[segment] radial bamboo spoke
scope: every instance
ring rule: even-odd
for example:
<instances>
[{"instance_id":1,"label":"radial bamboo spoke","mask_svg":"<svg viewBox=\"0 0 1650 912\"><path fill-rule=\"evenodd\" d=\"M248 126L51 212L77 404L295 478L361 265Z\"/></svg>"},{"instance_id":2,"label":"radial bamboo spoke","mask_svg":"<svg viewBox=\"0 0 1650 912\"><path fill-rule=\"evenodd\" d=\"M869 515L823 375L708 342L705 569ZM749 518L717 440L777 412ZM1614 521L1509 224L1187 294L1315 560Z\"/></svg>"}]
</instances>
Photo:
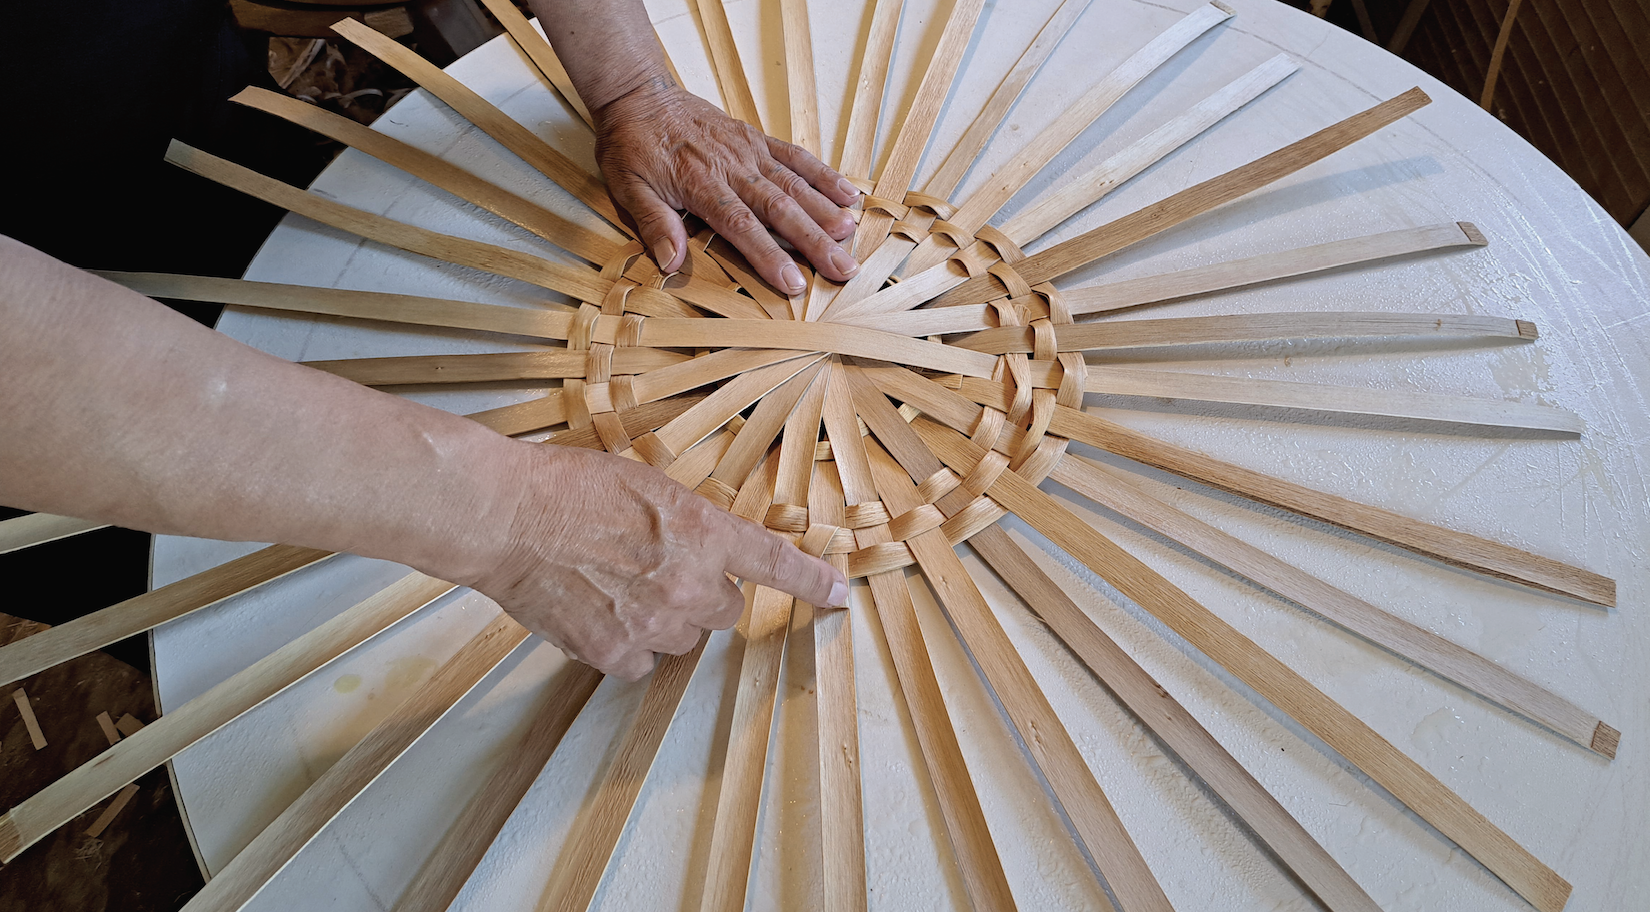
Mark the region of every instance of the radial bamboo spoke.
<instances>
[{"instance_id":1,"label":"radial bamboo spoke","mask_svg":"<svg viewBox=\"0 0 1650 912\"><path fill-rule=\"evenodd\" d=\"M692 6L698 14L709 49L714 71L726 111L731 116L762 130L762 121L751 91L729 23L722 0L691 0Z\"/></svg>"},{"instance_id":2,"label":"radial bamboo spoke","mask_svg":"<svg viewBox=\"0 0 1650 912\"><path fill-rule=\"evenodd\" d=\"M71 517L41 513L34 513L0 521L0 555L109 527L105 524Z\"/></svg>"},{"instance_id":3,"label":"radial bamboo spoke","mask_svg":"<svg viewBox=\"0 0 1650 912\"><path fill-rule=\"evenodd\" d=\"M359 22L345 18L333 26L334 31L408 77L524 161L538 170L621 231L626 229L604 185L546 142L454 78L402 45Z\"/></svg>"},{"instance_id":4,"label":"radial bamboo spoke","mask_svg":"<svg viewBox=\"0 0 1650 912\"><path fill-rule=\"evenodd\" d=\"M340 758L183 907L188 912L235 912L250 902L291 860L393 763L529 636L526 630L502 615L464 646L388 718Z\"/></svg>"},{"instance_id":5,"label":"radial bamboo spoke","mask_svg":"<svg viewBox=\"0 0 1650 912\"><path fill-rule=\"evenodd\" d=\"M551 682L532 722L520 741L451 825L394 908L392 912L445 912L460 893L513 812L539 776L562 739L603 678L602 674L581 663L571 662Z\"/></svg>"},{"instance_id":6,"label":"radial bamboo spoke","mask_svg":"<svg viewBox=\"0 0 1650 912\"><path fill-rule=\"evenodd\" d=\"M308 366L370 387L420 384L476 383L527 380L584 378L588 353L580 351L546 351L542 352L509 352L463 355L436 355L365 358L300 362ZM614 351L613 370L614 374L639 374L688 361L688 355L662 349L627 347Z\"/></svg>"},{"instance_id":7,"label":"radial bamboo spoke","mask_svg":"<svg viewBox=\"0 0 1650 912\"><path fill-rule=\"evenodd\" d=\"M412 574L292 641L109 748L93 762L79 767L0 817L0 862L9 862L24 849L223 726L455 588L452 584Z\"/></svg>"},{"instance_id":8,"label":"radial bamboo spoke","mask_svg":"<svg viewBox=\"0 0 1650 912\"><path fill-rule=\"evenodd\" d=\"M571 106L587 126L593 126L593 118L579 95L563 65L549 44L510 0L481 0L486 7L506 30L515 44L559 96Z\"/></svg>"},{"instance_id":9,"label":"radial bamboo spoke","mask_svg":"<svg viewBox=\"0 0 1650 912\"><path fill-rule=\"evenodd\" d=\"M840 172L855 178L869 178L876 134L897 30L904 0L873 0L864 55L860 57L851 95L849 120L837 166Z\"/></svg>"}]
</instances>

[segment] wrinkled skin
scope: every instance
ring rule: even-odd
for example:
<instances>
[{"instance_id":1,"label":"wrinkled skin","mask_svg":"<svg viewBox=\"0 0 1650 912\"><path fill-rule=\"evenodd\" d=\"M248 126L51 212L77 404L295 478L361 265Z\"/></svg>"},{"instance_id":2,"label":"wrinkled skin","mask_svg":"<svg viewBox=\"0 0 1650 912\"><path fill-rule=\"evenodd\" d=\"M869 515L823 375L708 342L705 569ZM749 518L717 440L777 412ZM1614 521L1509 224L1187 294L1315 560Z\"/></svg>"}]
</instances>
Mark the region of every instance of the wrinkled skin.
<instances>
[{"instance_id":1,"label":"wrinkled skin","mask_svg":"<svg viewBox=\"0 0 1650 912\"><path fill-rule=\"evenodd\" d=\"M800 147L771 138L677 86L668 76L649 79L593 112L598 133L597 158L615 202L635 220L641 238L665 272L681 268L688 238L677 210L692 211L740 250L768 283L792 296L805 290L802 272L769 233L769 227L832 281L845 282L858 271L858 263L838 242L851 236L855 223L846 208L860 198L858 189Z\"/></svg>"},{"instance_id":2,"label":"wrinkled skin","mask_svg":"<svg viewBox=\"0 0 1650 912\"><path fill-rule=\"evenodd\" d=\"M652 671L655 653L684 654L693 648L704 630L733 626L745 600L726 574L780 588L820 606L846 603L846 582L827 564L809 556L757 524L732 516L648 465L592 450L536 446L521 470L527 476L517 490L545 493L521 505L511 526L505 560L469 583L498 601L517 620L579 660L612 674L632 680Z\"/></svg>"}]
</instances>

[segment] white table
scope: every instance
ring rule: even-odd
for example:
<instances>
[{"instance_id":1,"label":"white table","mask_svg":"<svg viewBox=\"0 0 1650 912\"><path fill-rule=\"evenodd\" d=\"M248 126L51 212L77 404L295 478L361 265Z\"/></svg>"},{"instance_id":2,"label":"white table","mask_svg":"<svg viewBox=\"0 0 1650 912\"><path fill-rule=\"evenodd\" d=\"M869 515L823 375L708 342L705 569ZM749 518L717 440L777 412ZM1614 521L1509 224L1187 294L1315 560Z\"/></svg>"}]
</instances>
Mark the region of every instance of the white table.
<instances>
[{"instance_id":1,"label":"white table","mask_svg":"<svg viewBox=\"0 0 1650 912\"><path fill-rule=\"evenodd\" d=\"M1643 533L1650 525L1643 479L1649 260L1568 177L1505 127L1434 80L1352 35L1270 0L1232 0L1240 15L1170 62L1080 139L1052 171L1093 163L1282 48L1300 59L1304 71L1057 232L1056 241L1259 155L1418 83L1435 98L1433 106L1266 190L1150 240L1062 284L1135 276L1383 230L1460 219L1476 222L1493 242L1486 250L1420 258L1159 308L1151 316L1275 310L1380 310L1494 314L1538 321L1539 344L1448 349L1304 344L1243 352L1220 348L1176 367L1216 373L1537 401L1573 409L1589 423L1584 438L1462 436L1423 426L1302 419L1273 412L1090 400L1106 416L1253 468L1569 561L1618 578L1621 608L1607 612L1480 578L1146 473L1153 493L1578 701L1624 731L1620 756L1611 764L1343 634L1135 528L1088 508L1092 521L1365 720L1573 883L1572 910L1637 908L1650 888L1646 827L1650 662ZM1528 909L1516 895L1298 728L1137 609L1056 553L1047 563L1083 606L1291 810L1386 910ZM492 603L471 593L428 609L186 752L175 764L180 796L207 867L216 870L493 614ZM531 643L502 666L355 803L252 904L256 909L386 909L520 730L560 654ZM981 583L1174 902L1182 909L1299 909L1313 905L982 568ZM738 650L714 637L597 902L599 909L695 909L704 875ZM898 700L884 643L855 616L871 904L880 910L966 907ZM929 643L1021 909L1098 908L1105 902L955 643ZM392 579L395 568L346 556L156 631L157 688L170 709ZM643 687L605 682L458 902L463 909L528 910ZM531 305L535 289L384 248L289 217L250 268L248 278ZM793 656L784 685L750 907L805 908L818 889L812 789L811 696ZM1096 0L1031 87L965 191L1115 63L1194 6L1194 0ZM400 220L543 253L544 244L352 151L316 181L318 191ZM222 331L293 360L499 349L497 340L230 311ZM419 92L380 119L379 130L468 163L496 181L571 213L570 199ZM939 127L937 148L948 149L1056 3L1020 0L992 5ZM453 73L589 165L591 139L497 40L454 65ZM850 63L862 41L863 1L816 4L813 20L826 148L839 142ZM728 7L771 132L786 133L777 2L743 0ZM914 92L913 61L936 41L948 3L907 0L882 138ZM654 0L654 19L691 89L715 97L702 43L684 0ZM162 538L153 568L159 586L254 547ZM530 389L416 392L439 407L468 411L523 399Z\"/></svg>"}]
</instances>

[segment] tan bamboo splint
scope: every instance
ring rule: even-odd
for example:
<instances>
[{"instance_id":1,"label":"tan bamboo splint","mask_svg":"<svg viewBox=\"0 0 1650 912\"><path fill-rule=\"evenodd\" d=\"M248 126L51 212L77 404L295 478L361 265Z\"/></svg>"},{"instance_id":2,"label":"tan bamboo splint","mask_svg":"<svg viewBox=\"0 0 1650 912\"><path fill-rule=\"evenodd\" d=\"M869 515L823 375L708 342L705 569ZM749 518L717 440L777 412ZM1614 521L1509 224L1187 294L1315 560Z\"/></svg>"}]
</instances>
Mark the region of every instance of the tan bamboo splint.
<instances>
[{"instance_id":1,"label":"tan bamboo splint","mask_svg":"<svg viewBox=\"0 0 1650 912\"><path fill-rule=\"evenodd\" d=\"M1195 41L1218 47L1230 8L1202 5L1104 75L965 200L950 199L1089 1L1060 3L947 156L928 147L985 13L983 0L957 0L928 59L895 61L902 0L876 0L867 11L865 50L845 94L841 168L869 191L853 247L865 265L846 287L819 280L794 300L765 285L733 247L694 223L685 273L664 277L630 239L600 181L455 79L357 22L336 29L409 77L610 222L593 230L429 153L271 93L248 89L237 100L333 137L518 226L567 254L525 252L385 219L175 143L168 159L197 173L361 237L562 295L528 307L185 276L105 273L142 294L531 340L541 351L335 360L311 365L370 386L543 381L543 395L469 416L505 435L551 431L550 444L596 447L653 465L723 509L764 525L866 582L854 609L813 609L767 589L755 589L738 631L744 642L700 908L724 912L747 908L775 720L787 710L778 681L787 650L811 649L817 680L821 908L861 912L870 904L858 731L853 612L887 640L897 699L906 706L956 878L976 911L1017 908L975 776L928 652L928 641L955 635L995 697L1104 885L1125 910L1167 910L1170 902L1089 767L954 548L966 543L1302 885L1333 912L1373 912L1369 895L1197 721L1087 617L1080 592L1062 589L998 521L1011 513L1112 584L1368 775L1543 912L1563 909L1570 885L1449 789L1323 693L1048 495L1045 480L1159 533L1311 612L1609 759L1621 733L1586 709L1150 496L1124 472L1066 451L1073 441L1505 581L1598 605L1614 605L1614 582L1598 573L1285 481L1156 439L1083 411L1085 393L1216 402L1578 435L1580 416L1533 405L1109 366L1103 354L1308 338L1536 342L1535 326L1511 316L1334 312L1108 320L1115 312L1419 255L1466 254L1489 240L1468 222L1397 228L1173 272L1060 290L1060 277L1280 179L1396 123L1428 102L1418 88L1065 242L1028 255L1022 248L1260 98L1299 69L1288 57L1267 59L1100 163L992 225L1006 202L1133 87ZM9 858L193 743L453 588L413 573L154 722L0 817L0 858ZM186 908L238 910L527 635L501 617L274 821ZM586 912L593 904L709 639L685 656L663 657L548 873L540 910ZM551 680L519 750L488 779L395 907L403 912L444 910L469 878L601 679L578 665ZM9 683L321 562L327 553L280 544L0 649L0 683ZM823 154L809 8L800 0L779 0L792 141ZM697 0L713 68L730 112L755 125L760 117L721 0ZM504 0L487 0L528 62L588 121L589 116L544 38ZM874 174L875 137L889 75L896 62L921 78ZM52 517L1 539L24 546L88 524ZM927 581L948 624L925 629L909 588ZM913 193L924 160L937 171Z\"/></svg>"}]
</instances>

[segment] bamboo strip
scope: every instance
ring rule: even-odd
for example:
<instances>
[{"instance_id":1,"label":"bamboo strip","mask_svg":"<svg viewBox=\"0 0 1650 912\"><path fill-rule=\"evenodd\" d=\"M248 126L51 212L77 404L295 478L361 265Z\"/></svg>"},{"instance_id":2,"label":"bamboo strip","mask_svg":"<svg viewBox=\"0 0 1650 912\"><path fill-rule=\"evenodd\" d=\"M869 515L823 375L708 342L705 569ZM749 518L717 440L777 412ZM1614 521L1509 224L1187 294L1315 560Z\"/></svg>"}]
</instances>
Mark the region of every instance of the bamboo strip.
<instances>
[{"instance_id":1,"label":"bamboo strip","mask_svg":"<svg viewBox=\"0 0 1650 912\"><path fill-rule=\"evenodd\" d=\"M745 907L758 816L761 802L780 671L791 619L793 598L784 592L757 586L746 634L728 743L723 765L705 883L699 908L703 912L741 912Z\"/></svg>"},{"instance_id":2,"label":"bamboo strip","mask_svg":"<svg viewBox=\"0 0 1650 912\"><path fill-rule=\"evenodd\" d=\"M602 300L612 283L585 267L574 268L512 249L430 231L360 210L291 186L173 140L167 151L166 161L284 209L380 243L433 258L537 285L579 300Z\"/></svg>"},{"instance_id":3,"label":"bamboo strip","mask_svg":"<svg viewBox=\"0 0 1650 912\"><path fill-rule=\"evenodd\" d=\"M957 632L1010 719L1123 912L1173 909L1078 749L942 533L937 527L906 540ZM880 447L870 448L871 466L885 505L897 516L924 503L911 479ZM954 490L963 503L972 498L966 491Z\"/></svg>"},{"instance_id":4,"label":"bamboo strip","mask_svg":"<svg viewBox=\"0 0 1650 912\"><path fill-rule=\"evenodd\" d=\"M1453 222L1438 225L1385 232L1129 280L1061 290L1069 311L1074 315L1094 314L1199 296L1430 251L1486 246L1487 241L1471 223ZM914 336L977 330L994 324L989 305L981 304L894 312L857 316L847 320L856 325ZM930 270L900 284L916 282L935 273Z\"/></svg>"},{"instance_id":5,"label":"bamboo strip","mask_svg":"<svg viewBox=\"0 0 1650 912\"><path fill-rule=\"evenodd\" d=\"M411 79L513 153L558 184L621 231L628 232L603 184L549 144L457 80L404 46L360 23L345 18L333 26L334 31Z\"/></svg>"},{"instance_id":6,"label":"bamboo strip","mask_svg":"<svg viewBox=\"0 0 1650 912\"><path fill-rule=\"evenodd\" d=\"M821 909L825 912L866 912L868 901L853 639L849 611L832 608L812 610L812 635L815 659L815 688L817 696L822 873ZM844 527L844 493L835 460L816 462L808 500L811 522ZM847 570L846 555L828 554L823 557L845 575ZM827 385L825 409L837 389L832 382L834 370L823 379ZM805 601L796 601L795 611L811 610Z\"/></svg>"},{"instance_id":7,"label":"bamboo strip","mask_svg":"<svg viewBox=\"0 0 1650 912\"><path fill-rule=\"evenodd\" d=\"M697 12L709 49L714 72L727 113L732 117L763 130L761 118L751 91L727 17L722 0L690 0Z\"/></svg>"},{"instance_id":8,"label":"bamboo strip","mask_svg":"<svg viewBox=\"0 0 1650 912\"><path fill-rule=\"evenodd\" d=\"M487 9L505 29L516 46L550 85L573 109L588 126L594 126L592 115L579 95L563 65L549 43L510 0L481 0Z\"/></svg>"},{"instance_id":9,"label":"bamboo strip","mask_svg":"<svg viewBox=\"0 0 1650 912\"><path fill-rule=\"evenodd\" d=\"M1457 338L1503 338L1532 341L1539 337L1535 325L1527 321L1504 318L1445 314L1337 313L1249 313L1221 316L1096 322L1059 327L1057 338L1059 351L1092 351L1127 348L1323 338L1382 338L1414 336ZM1033 351L1031 327L1001 327L982 331L952 343L958 347L994 354Z\"/></svg>"},{"instance_id":10,"label":"bamboo strip","mask_svg":"<svg viewBox=\"0 0 1650 912\"><path fill-rule=\"evenodd\" d=\"M600 683L604 675L581 663L571 662L547 686L545 696L531 724L516 747L470 801L405 890L392 912L445 912L454 901L526 793L541 774L557 746Z\"/></svg>"},{"instance_id":11,"label":"bamboo strip","mask_svg":"<svg viewBox=\"0 0 1650 912\"><path fill-rule=\"evenodd\" d=\"M667 476L690 489L697 488L711 473L738 436L727 427L722 427L692 447L669 465L665 470ZM640 455L632 450L624 453L627 457L643 461Z\"/></svg>"},{"instance_id":12,"label":"bamboo strip","mask_svg":"<svg viewBox=\"0 0 1650 912\"><path fill-rule=\"evenodd\" d=\"M1607 577L1503 544L1405 517L1396 513L1304 487L1165 443L1080 411L1059 408L1051 420L1049 431L1253 500L1357 532L1444 563L1608 607L1616 603L1616 583Z\"/></svg>"},{"instance_id":13,"label":"bamboo strip","mask_svg":"<svg viewBox=\"0 0 1650 912\"><path fill-rule=\"evenodd\" d=\"M1416 419L1493 427L1543 430L1580 435L1586 427L1576 414L1554 407L1507 401L1483 400L1391 390L1371 390L1297 382L1250 379L1161 371L1132 370L1110 367L1089 372L1084 385L1085 392L1117 395L1205 401Z\"/></svg>"},{"instance_id":14,"label":"bamboo strip","mask_svg":"<svg viewBox=\"0 0 1650 912\"><path fill-rule=\"evenodd\" d=\"M770 446L787 424L789 418L799 401L827 365L817 364L796 374L761 399L710 477L736 492L766 456Z\"/></svg>"},{"instance_id":15,"label":"bamboo strip","mask_svg":"<svg viewBox=\"0 0 1650 912\"><path fill-rule=\"evenodd\" d=\"M422 150L353 121L291 96L252 86L231 97L231 101L260 110L326 136L391 165L482 209L486 210L599 267L619 254L625 242L614 231L595 232Z\"/></svg>"},{"instance_id":16,"label":"bamboo strip","mask_svg":"<svg viewBox=\"0 0 1650 912\"><path fill-rule=\"evenodd\" d=\"M989 495L1103 578L1326 743L1484 865L1542 912L1560 912L1569 894L1570 885L1416 763L1319 690L1099 532L1061 507L1054 499L1012 471L1000 474ZM955 471L971 469L965 458L952 465ZM953 435L959 449L971 447L958 433Z\"/></svg>"},{"instance_id":17,"label":"bamboo strip","mask_svg":"<svg viewBox=\"0 0 1650 912\"><path fill-rule=\"evenodd\" d=\"M537 907L538 912L586 912L612 859L641 789L704 650L708 633L688 655L661 657L634 720L624 736L594 796L586 804L570 832ZM768 510L772 491L774 460L769 460L743 484L731 512L743 518L759 522Z\"/></svg>"},{"instance_id":18,"label":"bamboo strip","mask_svg":"<svg viewBox=\"0 0 1650 912\"><path fill-rule=\"evenodd\" d=\"M1069 453L1055 468L1050 478L1087 498L1165 536L1355 634L1583 746L1612 758L1619 732L1579 706L1423 628L1403 620L1151 496L1104 467Z\"/></svg>"},{"instance_id":19,"label":"bamboo strip","mask_svg":"<svg viewBox=\"0 0 1650 912\"><path fill-rule=\"evenodd\" d=\"M293 640L83 764L12 808L0 821L0 861L8 862L22 851L119 790L247 712L454 589L452 584L413 573Z\"/></svg>"},{"instance_id":20,"label":"bamboo strip","mask_svg":"<svg viewBox=\"0 0 1650 912\"><path fill-rule=\"evenodd\" d=\"M1019 245L1027 244L1094 203L1119 186L1242 108L1299 70L1299 65L1286 54L1278 54L1106 160L1085 175L1072 180L1005 222L1000 230Z\"/></svg>"},{"instance_id":21,"label":"bamboo strip","mask_svg":"<svg viewBox=\"0 0 1650 912\"><path fill-rule=\"evenodd\" d=\"M1244 825L1332 912L1379 912L1379 907L1286 809L1228 753L1186 709L1094 623L1082 609L1032 561L1027 551L997 525L981 531L969 540L974 549L1024 601L1027 608L1047 625L1119 700L1237 815Z\"/></svg>"},{"instance_id":22,"label":"bamboo strip","mask_svg":"<svg viewBox=\"0 0 1650 912\"><path fill-rule=\"evenodd\" d=\"M968 197L949 221L965 233L974 234L1027 183L1054 160L1056 156L1103 115L1133 87L1205 33L1234 14L1232 10L1219 2L1198 7L1130 56L1069 106L1058 118L1018 151L1010 161L995 170L987 182ZM940 241L930 236L913 254L909 273L914 274L930 268L948 256Z\"/></svg>"},{"instance_id":23,"label":"bamboo strip","mask_svg":"<svg viewBox=\"0 0 1650 912\"><path fill-rule=\"evenodd\" d=\"M1010 912L1017 908L965 762L920 631L903 570L872 574L868 578L876 610L894 661L899 689L914 725L926 769L938 798L952 854L974 910L978 912ZM891 541L886 524L856 530L856 538L862 549Z\"/></svg>"},{"instance_id":24,"label":"bamboo strip","mask_svg":"<svg viewBox=\"0 0 1650 912\"><path fill-rule=\"evenodd\" d=\"M1091 0L1064 0L1049 19L988 99L968 128L923 188L923 192L936 197L949 199L1002 124L1032 78L1070 31L1073 24L1089 7Z\"/></svg>"},{"instance_id":25,"label":"bamboo strip","mask_svg":"<svg viewBox=\"0 0 1650 912\"><path fill-rule=\"evenodd\" d=\"M983 9L984 0L956 0L912 103L899 126L894 143L875 185L874 196L900 203L910 189L923 152L930 140L945 98L950 90ZM884 242L894 221L892 217L878 211L866 211L855 234L854 255L862 260Z\"/></svg>"},{"instance_id":26,"label":"bamboo strip","mask_svg":"<svg viewBox=\"0 0 1650 912\"><path fill-rule=\"evenodd\" d=\"M785 46L785 74L787 81L791 130L791 142L818 157L822 154L811 30L806 0L780 0Z\"/></svg>"},{"instance_id":27,"label":"bamboo strip","mask_svg":"<svg viewBox=\"0 0 1650 912\"><path fill-rule=\"evenodd\" d=\"M732 381L723 385L702 401L657 431L657 437L671 452L680 455L762 397L819 360L817 356L811 358L799 358L742 374Z\"/></svg>"},{"instance_id":28,"label":"bamboo strip","mask_svg":"<svg viewBox=\"0 0 1650 912\"><path fill-rule=\"evenodd\" d=\"M244 907L317 835L395 761L529 636L526 630L503 614L464 646L394 712L340 758L184 906L185 912L234 912Z\"/></svg>"},{"instance_id":29,"label":"bamboo strip","mask_svg":"<svg viewBox=\"0 0 1650 912\"><path fill-rule=\"evenodd\" d=\"M276 544L179 581L56 626L0 648L0 685L17 681L74 658L109 645L261 585L331 556L329 552Z\"/></svg>"},{"instance_id":30,"label":"bamboo strip","mask_svg":"<svg viewBox=\"0 0 1650 912\"><path fill-rule=\"evenodd\" d=\"M908 337L837 324L771 320L653 318L644 321L636 344L651 347L742 347L824 352L872 358L972 376L989 377L996 364L996 357Z\"/></svg>"},{"instance_id":31,"label":"bamboo strip","mask_svg":"<svg viewBox=\"0 0 1650 912\"><path fill-rule=\"evenodd\" d=\"M634 389L638 402L645 403L665 399L734 376L805 356L793 351L778 351L759 349L726 349L699 356L688 361L638 375L634 382Z\"/></svg>"},{"instance_id":32,"label":"bamboo strip","mask_svg":"<svg viewBox=\"0 0 1650 912\"><path fill-rule=\"evenodd\" d=\"M369 386L494 382L506 381L581 378L586 375L588 353L583 351L546 351L382 357L300 362L307 366ZM667 350L621 346L613 352L612 374L640 374L690 360L688 356Z\"/></svg>"},{"instance_id":33,"label":"bamboo strip","mask_svg":"<svg viewBox=\"0 0 1650 912\"><path fill-rule=\"evenodd\" d=\"M875 138L903 0L874 0L866 44L854 82L849 117L837 171L853 177L868 177L871 171Z\"/></svg>"},{"instance_id":34,"label":"bamboo strip","mask_svg":"<svg viewBox=\"0 0 1650 912\"><path fill-rule=\"evenodd\" d=\"M1075 409L1057 407L1049 422L1048 433L1084 443L1246 498L1351 530L1454 566L1605 606L1615 604L1615 582L1609 578L1502 544L1413 519L1246 469L1163 441ZM859 369L885 392L958 431L972 432L982 409L966 397L899 366L882 365ZM997 448L1010 453L1021 435L1007 431ZM997 397L994 404L1000 408L1004 403Z\"/></svg>"},{"instance_id":35,"label":"bamboo strip","mask_svg":"<svg viewBox=\"0 0 1650 912\"><path fill-rule=\"evenodd\" d=\"M1254 161L1186 189L1015 264L1016 271L1030 286L1047 282L1269 184L1333 154L1431 102L1418 87L1386 101ZM1001 297L1001 284L992 276L971 279L936 301L935 305L977 304Z\"/></svg>"},{"instance_id":36,"label":"bamboo strip","mask_svg":"<svg viewBox=\"0 0 1650 912\"><path fill-rule=\"evenodd\" d=\"M705 251L706 255L732 279L755 299L758 305L770 318L789 320L795 317L790 300L776 291L752 271L743 257L723 238L717 237Z\"/></svg>"},{"instance_id":37,"label":"bamboo strip","mask_svg":"<svg viewBox=\"0 0 1650 912\"><path fill-rule=\"evenodd\" d=\"M96 721L108 742L112 746L120 741L121 735L107 711L99 713L96 717Z\"/></svg>"},{"instance_id":38,"label":"bamboo strip","mask_svg":"<svg viewBox=\"0 0 1650 912\"><path fill-rule=\"evenodd\" d=\"M573 314L566 310L547 310L376 292L249 281L215 277L102 271L93 273L150 297L200 301L287 313L314 314L355 319L496 333L545 340L566 341Z\"/></svg>"},{"instance_id":39,"label":"bamboo strip","mask_svg":"<svg viewBox=\"0 0 1650 912\"><path fill-rule=\"evenodd\" d=\"M108 527L106 524L71 517L42 513L34 513L0 521L0 555Z\"/></svg>"}]
</instances>

